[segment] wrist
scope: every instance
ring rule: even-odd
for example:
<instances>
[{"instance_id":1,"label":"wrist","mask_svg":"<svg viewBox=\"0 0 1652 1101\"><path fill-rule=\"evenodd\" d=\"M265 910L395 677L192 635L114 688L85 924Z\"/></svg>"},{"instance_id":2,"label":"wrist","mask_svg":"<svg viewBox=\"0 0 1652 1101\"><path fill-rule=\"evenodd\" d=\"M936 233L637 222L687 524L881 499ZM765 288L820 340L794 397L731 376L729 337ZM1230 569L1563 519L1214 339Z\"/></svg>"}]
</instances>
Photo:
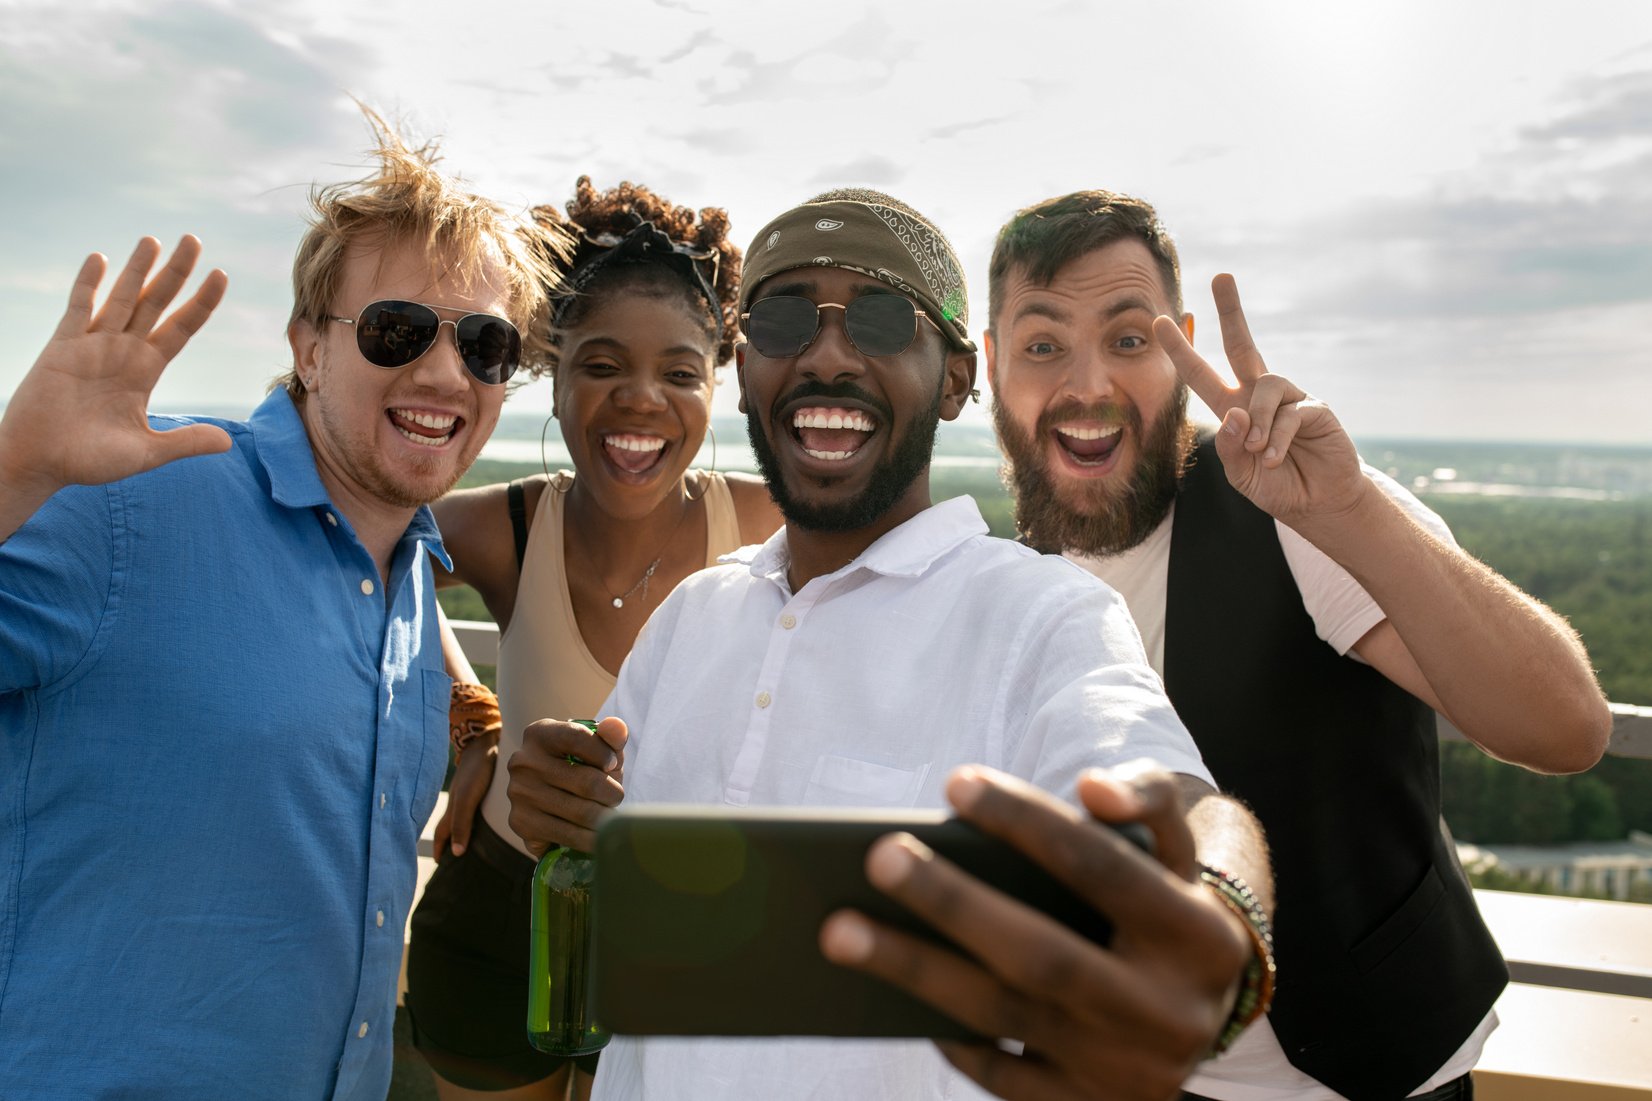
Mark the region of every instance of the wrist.
<instances>
[{"instance_id":1,"label":"wrist","mask_svg":"<svg viewBox=\"0 0 1652 1101\"><path fill-rule=\"evenodd\" d=\"M1241 921L1250 939L1252 951L1239 978L1236 994L1226 1020L1214 1041L1207 1057L1217 1056L1227 1051L1249 1025L1268 1011L1274 993L1275 969L1271 923L1259 899L1243 879L1235 875L1200 864L1198 874L1199 881L1212 891Z\"/></svg>"},{"instance_id":2,"label":"wrist","mask_svg":"<svg viewBox=\"0 0 1652 1101\"><path fill-rule=\"evenodd\" d=\"M450 694L450 738L457 764L466 749L475 747L490 748L496 747L503 726L497 695L483 684L455 681Z\"/></svg>"}]
</instances>

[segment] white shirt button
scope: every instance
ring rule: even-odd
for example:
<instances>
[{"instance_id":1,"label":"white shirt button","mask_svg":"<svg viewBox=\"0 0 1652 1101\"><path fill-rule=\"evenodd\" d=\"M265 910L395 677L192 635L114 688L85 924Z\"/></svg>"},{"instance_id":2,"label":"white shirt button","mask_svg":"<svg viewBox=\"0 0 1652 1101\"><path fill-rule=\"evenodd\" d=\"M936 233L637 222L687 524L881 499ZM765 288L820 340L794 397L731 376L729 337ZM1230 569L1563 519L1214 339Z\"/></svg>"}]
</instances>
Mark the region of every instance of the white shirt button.
<instances>
[{"instance_id":1,"label":"white shirt button","mask_svg":"<svg viewBox=\"0 0 1652 1101\"><path fill-rule=\"evenodd\" d=\"M376 914L376 926L382 928L385 922L385 916L383 911L379 910Z\"/></svg>"},{"instance_id":2,"label":"white shirt button","mask_svg":"<svg viewBox=\"0 0 1652 1101\"><path fill-rule=\"evenodd\" d=\"M360 584L361 592L365 595L372 595L375 590L375 583L370 579L363 579Z\"/></svg>"},{"instance_id":3,"label":"white shirt button","mask_svg":"<svg viewBox=\"0 0 1652 1101\"><path fill-rule=\"evenodd\" d=\"M327 512L325 515L328 522L331 526L338 527L338 520L335 514L331 512Z\"/></svg>"},{"instance_id":4,"label":"white shirt button","mask_svg":"<svg viewBox=\"0 0 1652 1101\"><path fill-rule=\"evenodd\" d=\"M382 792L381 791L380 800L380 807L382 808L386 806L387 800L387 794Z\"/></svg>"},{"instance_id":5,"label":"white shirt button","mask_svg":"<svg viewBox=\"0 0 1652 1101\"><path fill-rule=\"evenodd\" d=\"M790 630L796 626L797 620L795 616L789 612L781 616L779 621L781 626L785 629Z\"/></svg>"},{"instance_id":6,"label":"white shirt button","mask_svg":"<svg viewBox=\"0 0 1652 1101\"><path fill-rule=\"evenodd\" d=\"M363 1038L368 1034L369 1028L368 1022L362 1021L357 1031L358 1038Z\"/></svg>"},{"instance_id":7,"label":"white shirt button","mask_svg":"<svg viewBox=\"0 0 1652 1101\"><path fill-rule=\"evenodd\" d=\"M762 691L757 694L755 700L756 706L761 709L768 707L772 701L770 693L766 691Z\"/></svg>"}]
</instances>

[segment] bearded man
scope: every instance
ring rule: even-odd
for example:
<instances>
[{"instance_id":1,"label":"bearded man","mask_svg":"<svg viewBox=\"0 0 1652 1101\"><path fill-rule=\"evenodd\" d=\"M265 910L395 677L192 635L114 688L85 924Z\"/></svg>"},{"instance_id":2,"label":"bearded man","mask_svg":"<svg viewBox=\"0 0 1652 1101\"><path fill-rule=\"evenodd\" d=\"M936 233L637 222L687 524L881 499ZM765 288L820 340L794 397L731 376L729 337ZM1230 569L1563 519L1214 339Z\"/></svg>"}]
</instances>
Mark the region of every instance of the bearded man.
<instances>
[{"instance_id":1,"label":"bearded man","mask_svg":"<svg viewBox=\"0 0 1652 1101\"><path fill-rule=\"evenodd\" d=\"M1189 1097L1307 1101L1465 1098L1507 974L1441 826L1435 710L1491 754L1545 772L1581 771L1600 758L1611 718L1579 640L1561 619L1456 547L1440 519L1361 459L1329 409L1265 366L1250 336L1231 276L1218 276L1213 288L1234 386L1192 352L1193 316L1183 310L1177 250L1148 202L1100 190L1049 199L1019 212L1000 230L991 263L987 362L995 422L1025 543L1067 556L1120 591L1140 626L1149 657L1221 788L1254 810L1267 832L1277 878L1277 994L1269 1016L1188 1082ZM1186 416L1190 388L1221 420L1215 434L1197 437Z\"/></svg>"},{"instance_id":2,"label":"bearded man","mask_svg":"<svg viewBox=\"0 0 1652 1101\"><path fill-rule=\"evenodd\" d=\"M512 827L536 852L560 843L588 850L599 818L622 800L723 805L940 807L950 799L966 817L1016 843L1113 917L1117 932L1110 950L1050 929L1043 915L967 903L989 891L907 836L883 839L869 857L869 877L939 927L962 951L944 951L846 912L828 919L822 946L832 959L896 980L983 1035L1024 1041L1014 1053L992 1043L933 1046L913 1041L616 1037L604 1053L592 1095L600 1101L687 1101L712 1097L905 1101L980 1096L963 1075L1006 1095L1166 1098L1218 1035L1244 1025L1256 999L1238 1000L1239 978L1266 975L1266 945L1221 892L1238 874L1267 895L1267 867L1249 815L1211 790L1114 593L1068 563L991 536L969 497L931 505L928 468L938 420L956 418L975 382L961 266L945 237L912 208L876 191L830 192L781 214L759 232L745 255L737 368L750 439L785 524L766 544L745 548L683 581L644 626L594 734L571 722L536 722L511 762ZM1147 821L1158 839L1159 861L1128 848L1066 801L1076 796L1095 814ZM1159 772L1103 773L1145 756ZM1037 1012L1034 1004L1071 997L1073 1012ZM1030 945L1012 934L1031 918Z\"/></svg>"}]
</instances>

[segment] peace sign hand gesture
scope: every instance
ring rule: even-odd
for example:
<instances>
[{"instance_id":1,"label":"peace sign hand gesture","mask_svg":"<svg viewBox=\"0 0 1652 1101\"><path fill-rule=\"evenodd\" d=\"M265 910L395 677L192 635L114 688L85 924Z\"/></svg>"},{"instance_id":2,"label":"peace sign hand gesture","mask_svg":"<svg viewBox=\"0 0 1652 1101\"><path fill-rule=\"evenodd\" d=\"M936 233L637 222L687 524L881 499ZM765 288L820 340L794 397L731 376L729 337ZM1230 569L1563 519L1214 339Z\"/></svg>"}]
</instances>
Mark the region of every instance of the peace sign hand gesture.
<instances>
[{"instance_id":1,"label":"peace sign hand gesture","mask_svg":"<svg viewBox=\"0 0 1652 1101\"><path fill-rule=\"evenodd\" d=\"M1237 380L1232 387L1190 346L1179 326L1167 316L1154 319L1154 334L1169 355L1181 379L1222 419L1215 443L1230 483L1252 502L1277 519L1297 527L1295 520L1344 515L1353 510L1370 485L1362 473L1356 448L1330 409L1284 377L1269 373L1251 337L1232 275L1220 274L1212 282L1226 356Z\"/></svg>"},{"instance_id":2,"label":"peace sign hand gesture","mask_svg":"<svg viewBox=\"0 0 1652 1101\"><path fill-rule=\"evenodd\" d=\"M202 247L197 237L185 236L158 275L147 277L162 248L151 236L140 241L100 310L93 312L94 295L106 269L106 258L96 253L86 259L71 291L68 307L54 334L10 400L0 426L0 514L0 539L11 533L47 497L69 484L106 484L182 458L225 451L231 446L227 434L215 426L193 425L159 433L148 426L147 401L162 371L212 313L228 283L223 271L211 271L194 294L162 321L161 316L188 278Z\"/></svg>"}]
</instances>

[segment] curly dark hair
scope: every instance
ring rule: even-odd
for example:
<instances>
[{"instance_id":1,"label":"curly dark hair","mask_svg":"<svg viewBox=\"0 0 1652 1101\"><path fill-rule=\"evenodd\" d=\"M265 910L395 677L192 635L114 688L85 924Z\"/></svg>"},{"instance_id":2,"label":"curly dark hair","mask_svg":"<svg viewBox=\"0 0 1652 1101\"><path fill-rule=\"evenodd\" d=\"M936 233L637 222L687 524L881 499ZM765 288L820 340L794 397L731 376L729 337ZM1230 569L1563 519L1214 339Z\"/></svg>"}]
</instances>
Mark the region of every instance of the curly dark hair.
<instances>
[{"instance_id":1,"label":"curly dark hair","mask_svg":"<svg viewBox=\"0 0 1652 1101\"><path fill-rule=\"evenodd\" d=\"M565 204L565 214L552 205L535 206L533 216L540 225L560 229L574 238L576 250L565 271L570 275L601 249L584 238L608 234L623 235L645 219L677 243L717 254L716 275L712 284L719 301L705 304L700 288L666 264L620 264L602 270L567 309L561 324L576 325L594 300L621 286L663 294L682 293L695 311L705 314L705 333L714 339L718 333L706 306L714 305L722 317L722 335L713 355L715 364L726 363L732 356L738 332L737 304L742 251L729 240L729 218L724 208L708 207L698 211L672 203L647 187L627 181L599 192L588 175L577 179L574 198ZM538 366L523 365L535 378L555 371L559 357L557 335L552 332L550 352ZM709 262L699 265L710 279Z\"/></svg>"}]
</instances>

